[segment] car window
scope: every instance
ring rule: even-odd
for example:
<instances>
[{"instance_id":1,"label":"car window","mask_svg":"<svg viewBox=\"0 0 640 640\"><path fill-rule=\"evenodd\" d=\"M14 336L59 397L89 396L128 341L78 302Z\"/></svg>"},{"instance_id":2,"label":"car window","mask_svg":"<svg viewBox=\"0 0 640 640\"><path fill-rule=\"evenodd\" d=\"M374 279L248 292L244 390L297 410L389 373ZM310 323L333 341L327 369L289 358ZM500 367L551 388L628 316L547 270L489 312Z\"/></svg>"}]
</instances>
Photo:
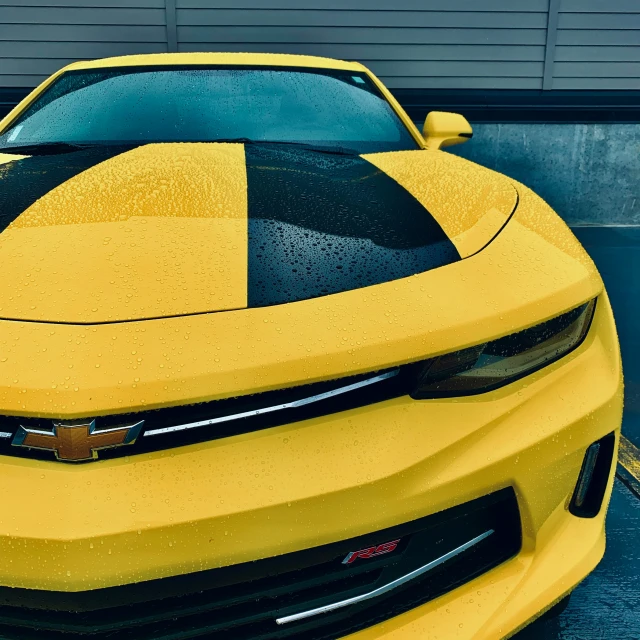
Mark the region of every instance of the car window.
<instances>
[{"instance_id":1,"label":"car window","mask_svg":"<svg viewBox=\"0 0 640 640\"><path fill-rule=\"evenodd\" d=\"M365 73L281 68L134 68L66 72L25 111L0 138L0 148L61 142L96 144L167 142L202 142L241 138L254 140L295 142L342 148L358 153L393 150L416 149L418 145L385 98Z\"/></svg>"}]
</instances>

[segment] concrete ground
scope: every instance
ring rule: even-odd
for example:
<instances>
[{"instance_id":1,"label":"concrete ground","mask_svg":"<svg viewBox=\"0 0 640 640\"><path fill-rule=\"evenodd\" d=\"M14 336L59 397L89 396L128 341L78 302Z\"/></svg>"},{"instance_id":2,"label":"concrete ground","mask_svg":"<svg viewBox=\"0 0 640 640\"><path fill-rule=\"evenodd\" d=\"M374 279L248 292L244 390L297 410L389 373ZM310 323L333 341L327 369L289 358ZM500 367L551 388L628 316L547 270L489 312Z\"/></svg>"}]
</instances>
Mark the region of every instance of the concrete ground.
<instances>
[{"instance_id":1,"label":"concrete ground","mask_svg":"<svg viewBox=\"0 0 640 640\"><path fill-rule=\"evenodd\" d=\"M607 548L604 558L598 567L574 592L567 608L560 616L547 620L540 619L514 637L521 640L640 640L640 492L640 477L635 484L633 474L619 466L607 522ZM633 457L622 462L637 475L640 468L640 459L634 460L640 447L640 318L640 229L619 227L577 227L574 231L599 267L611 300L620 337L625 378L625 412L623 422L623 434L631 444L627 447Z\"/></svg>"}]
</instances>

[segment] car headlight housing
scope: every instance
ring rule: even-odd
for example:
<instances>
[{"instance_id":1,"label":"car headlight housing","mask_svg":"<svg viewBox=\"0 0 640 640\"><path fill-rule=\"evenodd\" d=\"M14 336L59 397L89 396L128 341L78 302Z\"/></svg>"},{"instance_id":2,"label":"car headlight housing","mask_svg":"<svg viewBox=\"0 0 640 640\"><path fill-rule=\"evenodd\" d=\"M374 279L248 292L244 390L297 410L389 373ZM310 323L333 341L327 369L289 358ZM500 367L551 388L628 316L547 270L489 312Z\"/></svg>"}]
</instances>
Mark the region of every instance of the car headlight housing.
<instances>
[{"instance_id":1,"label":"car headlight housing","mask_svg":"<svg viewBox=\"0 0 640 640\"><path fill-rule=\"evenodd\" d=\"M485 343L430 359L419 364L417 384L411 396L415 399L461 396L482 393L508 384L558 360L580 345L588 332L594 313L596 300L594 299L577 308L528 329Z\"/></svg>"}]
</instances>

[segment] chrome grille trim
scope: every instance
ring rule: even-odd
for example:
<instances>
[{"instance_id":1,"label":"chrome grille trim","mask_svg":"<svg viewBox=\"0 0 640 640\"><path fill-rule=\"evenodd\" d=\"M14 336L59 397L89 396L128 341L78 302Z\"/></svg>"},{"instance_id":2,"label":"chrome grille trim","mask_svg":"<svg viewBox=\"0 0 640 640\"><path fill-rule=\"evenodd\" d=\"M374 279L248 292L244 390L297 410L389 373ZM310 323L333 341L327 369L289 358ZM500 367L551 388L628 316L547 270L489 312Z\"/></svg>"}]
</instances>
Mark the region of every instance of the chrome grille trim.
<instances>
[{"instance_id":1,"label":"chrome grille trim","mask_svg":"<svg viewBox=\"0 0 640 640\"><path fill-rule=\"evenodd\" d=\"M340 608L365 601L387 593L400 586L420 576L434 568L453 558L474 546L494 533L493 529L488 530L427 564L376 589L363 594L327 605L276 619L276 623L281 625L311 617L317 615L333 611Z\"/></svg>"},{"instance_id":2,"label":"chrome grille trim","mask_svg":"<svg viewBox=\"0 0 640 640\"><path fill-rule=\"evenodd\" d=\"M155 429L151 429L144 432L143 436L150 436L163 434L212 425L287 409L300 407L359 389L393 377L399 374L400 369L395 369L361 381L325 392L297 400L277 405L270 406L248 411L190 423Z\"/></svg>"}]
</instances>

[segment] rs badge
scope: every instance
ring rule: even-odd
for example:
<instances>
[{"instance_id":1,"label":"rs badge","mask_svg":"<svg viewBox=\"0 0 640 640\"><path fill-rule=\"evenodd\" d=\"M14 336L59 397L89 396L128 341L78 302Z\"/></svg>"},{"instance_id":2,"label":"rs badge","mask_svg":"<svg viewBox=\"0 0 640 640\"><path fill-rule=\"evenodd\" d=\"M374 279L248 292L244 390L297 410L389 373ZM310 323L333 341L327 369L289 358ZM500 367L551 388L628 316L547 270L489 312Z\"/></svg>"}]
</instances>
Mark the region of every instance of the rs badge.
<instances>
[{"instance_id":1,"label":"rs badge","mask_svg":"<svg viewBox=\"0 0 640 640\"><path fill-rule=\"evenodd\" d=\"M382 544L357 551L350 552L343 560L341 564L350 564L359 559L367 559L392 552L396 549L400 539L388 542Z\"/></svg>"}]
</instances>

